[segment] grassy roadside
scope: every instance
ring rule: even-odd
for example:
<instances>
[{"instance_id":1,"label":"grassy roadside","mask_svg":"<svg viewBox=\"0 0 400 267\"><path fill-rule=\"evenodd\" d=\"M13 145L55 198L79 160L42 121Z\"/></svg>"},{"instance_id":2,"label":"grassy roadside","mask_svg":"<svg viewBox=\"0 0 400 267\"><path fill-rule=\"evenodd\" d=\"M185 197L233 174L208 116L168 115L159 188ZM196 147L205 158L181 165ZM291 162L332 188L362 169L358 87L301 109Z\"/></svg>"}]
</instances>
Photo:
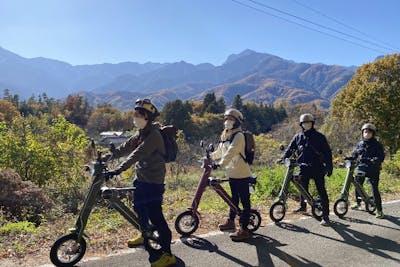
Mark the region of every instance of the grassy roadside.
<instances>
[{"instance_id":1,"label":"grassy roadside","mask_svg":"<svg viewBox=\"0 0 400 267\"><path fill-rule=\"evenodd\" d=\"M34 266L50 262L48 256L51 245L58 237L68 232L68 228L74 225L77 216L70 214L65 214L56 210L46 216L46 220L37 228L27 222L20 222L16 223L6 222L4 218L0 216L0 266L10 266L10 261L13 265L28 266ZM86 232L89 236L88 245L88 250L85 257L99 255L111 254L126 248L126 241L139 233L130 225L115 211L103 206L95 208L89 220ZM164 203L164 212L169 223L175 239L179 238L174 228L174 221L177 215L186 209L190 204L201 173L194 173L183 177L169 178ZM258 177L258 182L256 186L256 192L252 197L252 205L262 213L263 225L271 222L268 215L269 208L275 197L279 192L285 171L284 165L270 169L263 167L254 167L253 171ZM216 230L218 223L224 219L227 213L227 206L213 191L207 190L204 194L200 206L201 219L199 228L195 233L199 234ZM400 198L400 179L391 176L384 172L381 175L380 188L384 201ZM345 175L345 169L335 169L333 175L326 180L332 210L333 203L340 193ZM291 187L291 198L288 203L290 210L297 205L296 201L297 195L295 189ZM296 216L289 212L286 218L292 218ZM311 193L315 194L315 187L311 184ZM217 173L218 177L223 173Z\"/></svg>"}]
</instances>

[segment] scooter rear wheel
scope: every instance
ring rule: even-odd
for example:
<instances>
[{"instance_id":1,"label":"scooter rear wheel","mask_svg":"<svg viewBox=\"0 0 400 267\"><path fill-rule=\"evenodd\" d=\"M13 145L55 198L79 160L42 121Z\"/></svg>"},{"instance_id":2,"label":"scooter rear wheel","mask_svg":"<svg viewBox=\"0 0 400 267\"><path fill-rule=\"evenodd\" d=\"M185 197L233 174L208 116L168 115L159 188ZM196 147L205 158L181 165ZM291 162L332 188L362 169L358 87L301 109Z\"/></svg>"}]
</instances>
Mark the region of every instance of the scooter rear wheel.
<instances>
[{"instance_id":1,"label":"scooter rear wheel","mask_svg":"<svg viewBox=\"0 0 400 267\"><path fill-rule=\"evenodd\" d=\"M80 242L77 242L78 236L76 233L74 233L63 236L56 241L51 248L50 253L50 258L52 263L57 266L62 267L66 267L73 266L82 259L85 253L86 249L86 242L83 237L80 240Z\"/></svg>"},{"instance_id":2,"label":"scooter rear wheel","mask_svg":"<svg viewBox=\"0 0 400 267\"><path fill-rule=\"evenodd\" d=\"M196 231L199 225L199 219L197 215L193 211L189 210L178 215L178 216L175 221L175 228L177 232L183 236L187 236L190 235Z\"/></svg>"},{"instance_id":3,"label":"scooter rear wheel","mask_svg":"<svg viewBox=\"0 0 400 267\"><path fill-rule=\"evenodd\" d=\"M346 200L342 198L338 199L337 199L334 204L334 213L340 218L342 218L348 211L349 206L349 202Z\"/></svg>"},{"instance_id":4,"label":"scooter rear wheel","mask_svg":"<svg viewBox=\"0 0 400 267\"><path fill-rule=\"evenodd\" d=\"M321 221L323 215L322 206L321 200L317 199L313 202L312 209L312 213L315 219L318 219L316 220Z\"/></svg>"},{"instance_id":5,"label":"scooter rear wheel","mask_svg":"<svg viewBox=\"0 0 400 267\"><path fill-rule=\"evenodd\" d=\"M376 208L375 201L373 197L369 197L367 202L365 204L366 210L371 214L373 214L375 212Z\"/></svg>"},{"instance_id":6,"label":"scooter rear wheel","mask_svg":"<svg viewBox=\"0 0 400 267\"><path fill-rule=\"evenodd\" d=\"M260 227L261 221L261 217L260 213L256 210L252 210L254 209L250 210L249 219L249 223L247 229L252 232L254 232Z\"/></svg>"},{"instance_id":7,"label":"scooter rear wheel","mask_svg":"<svg viewBox=\"0 0 400 267\"><path fill-rule=\"evenodd\" d=\"M269 214L272 221L276 222L280 222L285 217L286 209L285 205L283 202L280 201L273 203L272 206L271 205Z\"/></svg>"}]
</instances>

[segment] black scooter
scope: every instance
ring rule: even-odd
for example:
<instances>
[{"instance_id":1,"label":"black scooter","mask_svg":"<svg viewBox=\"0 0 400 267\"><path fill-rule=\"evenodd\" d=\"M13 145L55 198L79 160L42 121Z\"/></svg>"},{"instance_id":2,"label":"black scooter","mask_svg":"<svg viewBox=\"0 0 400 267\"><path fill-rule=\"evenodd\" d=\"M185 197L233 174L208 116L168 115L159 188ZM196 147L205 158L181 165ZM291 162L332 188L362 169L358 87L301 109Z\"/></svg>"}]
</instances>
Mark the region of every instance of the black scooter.
<instances>
[{"instance_id":1,"label":"black scooter","mask_svg":"<svg viewBox=\"0 0 400 267\"><path fill-rule=\"evenodd\" d=\"M270 208L269 214L271 219L275 222L280 222L285 216L287 208L286 199L287 201L289 187L291 181L293 183L302 195L311 206L311 210L314 217L315 218L320 221L323 215L322 208L322 204L319 198L314 199L306 189L301 185L300 178L298 173L294 173L295 168L306 164L298 164L297 159L293 152L291 157L285 159L284 163L287 168L286 174L283 183L281 190L279 194L278 199Z\"/></svg>"},{"instance_id":2,"label":"black scooter","mask_svg":"<svg viewBox=\"0 0 400 267\"><path fill-rule=\"evenodd\" d=\"M106 181L107 168L106 163L102 161L102 152L98 150L96 159L93 163L93 168L86 166L87 171L89 171L93 179L92 183L85 199L84 203L74 227L70 229L70 233L59 238L52 246L50 252L50 258L52 263L57 266L64 267L73 266L82 259L86 251L86 242L84 237L88 237L84 232L89 216L94 206L101 197L110 204L110 207L115 209L137 229L142 232L142 234L146 243L147 241L151 248L157 250L161 249L158 239L158 232L154 230L143 232L140 226L138 217L136 213L122 202L121 196L131 193L133 194L135 189L134 187L125 187L121 188L102 186ZM94 150L94 143L92 140L92 147Z\"/></svg>"},{"instance_id":3,"label":"black scooter","mask_svg":"<svg viewBox=\"0 0 400 267\"><path fill-rule=\"evenodd\" d=\"M376 209L374 197L367 194L363 187L359 182L360 181L365 179L366 172L364 170L369 166L364 163L360 163L359 157L345 157L345 162L344 166L347 168L347 172L345 182L343 188L341 192L341 196L335 201L334 206L334 211L337 216L341 218L345 216L348 211L349 205L348 196L349 198L349 189L351 184L353 184L356 190L365 204L365 208L368 212L372 214ZM372 163L377 159L375 158L367 159Z\"/></svg>"}]
</instances>

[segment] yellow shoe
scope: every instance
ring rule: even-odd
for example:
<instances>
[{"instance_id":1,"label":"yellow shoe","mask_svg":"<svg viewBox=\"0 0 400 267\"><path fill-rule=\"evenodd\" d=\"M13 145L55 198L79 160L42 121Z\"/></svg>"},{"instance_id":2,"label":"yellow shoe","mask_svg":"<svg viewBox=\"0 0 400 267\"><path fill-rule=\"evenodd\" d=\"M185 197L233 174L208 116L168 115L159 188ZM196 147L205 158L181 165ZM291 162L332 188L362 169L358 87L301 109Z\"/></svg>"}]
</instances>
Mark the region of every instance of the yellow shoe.
<instances>
[{"instance_id":1,"label":"yellow shoe","mask_svg":"<svg viewBox=\"0 0 400 267\"><path fill-rule=\"evenodd\" d=\"M152 263L151 262L151 267L163 267L172 266L176 264L176 259L175 255L167 253L163 253L161 257L156 261Z\"/></svg>"},{"instance_id":2,"label":"yellow shoe","mask_svg":"<svg viewBox=\"0 0 400 267\"><path fill-rule=\"evenodd\" d=\"M137 237L129 240L128 241L127 243L129 248L131 248L145 244L144 243L144 239L142 235L141 235Z\"/></svg>"}]
</instances>

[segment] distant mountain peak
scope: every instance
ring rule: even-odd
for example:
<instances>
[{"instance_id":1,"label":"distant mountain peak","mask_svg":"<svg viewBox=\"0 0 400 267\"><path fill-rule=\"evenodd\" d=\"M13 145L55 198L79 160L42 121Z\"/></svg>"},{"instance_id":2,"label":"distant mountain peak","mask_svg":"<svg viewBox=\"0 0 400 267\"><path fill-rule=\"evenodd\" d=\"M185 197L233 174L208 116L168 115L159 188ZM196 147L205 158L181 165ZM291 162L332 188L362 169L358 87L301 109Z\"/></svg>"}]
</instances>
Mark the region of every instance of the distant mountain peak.
<instances>
[{"instance_id":1,"label":"distant mountain peak","mask_svg":"<svg viewBox=\"0 0 400 267\"><path fill-rule=\"evenodd\" d=\"M237 60L238 59L242 57L248 56L249 55L256 54L257 52L250 49L246 49L238 54L232 54L228 56L226 60L223 64L227 64Z\"/></svg>"},{"instance_id":2,"label":"distant mountain peak","mask_svg":"<svg viewBox=\"0 0 400 267\"><path fill-rule=\"evenodd\" d=\"M18 55L8 50L7 50L0 46L0 57L5 58L11 58L9 57L16 58L20 58L22 57Z\"/></svg>"}]
</instances>

